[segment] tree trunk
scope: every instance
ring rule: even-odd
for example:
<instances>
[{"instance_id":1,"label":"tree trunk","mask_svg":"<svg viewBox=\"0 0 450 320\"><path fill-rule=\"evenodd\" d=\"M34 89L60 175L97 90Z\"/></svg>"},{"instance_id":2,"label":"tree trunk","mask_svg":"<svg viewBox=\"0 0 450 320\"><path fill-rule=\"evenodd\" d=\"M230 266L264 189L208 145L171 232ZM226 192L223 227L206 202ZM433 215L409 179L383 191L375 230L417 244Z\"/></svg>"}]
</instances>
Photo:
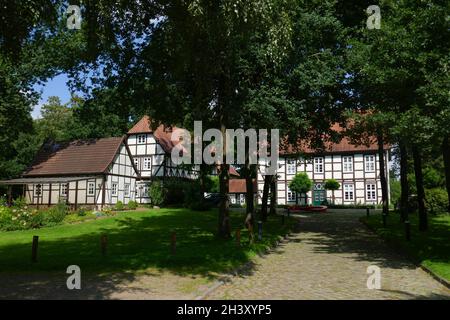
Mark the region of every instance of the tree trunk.
<instances>
[{"instance_id":1,"label":"tree trunk","mask_svg":"<svg viewBox=\"0 0 450 320\"><path fill-rule=\"evenodd\" d=\"M384 143L383 134L381 130L380 128L377 133L378 151L379 162L380 172L380 178L382 194L382 204L383 208L382 211L385 216L389 213L388 190L388 186L386 176L387 173L385 169L386 167L385 163L384 150Z\"/></svg>"},{"instance_id":2,"label":"tree trunk","mask_svg":"<svg viewBox=\"0 0 450 320\"><path fill-rule=\"evenodd\" d=\"M401 187L400 208L401 218L403 222L407 220L408 216L408 207L409 189L407 176L408 172L408 157L406 145L402 140L399 144L400 154L400 177Z\"/></svg>"},{"instance_id":3,"label":"tree trunk","mask_svg":"<svg viewBox=\"0 0 450 320\"><path fill-rule=\"evenodd\" d=\"M422 163L421 154L417 146L413 146L412 148L414 164L415 179L416 181L417 197L419 213L419 231L426 231L428 228L428 223L427 214L425 206L425 195L423 182Z\"/></svg>"},{"instance_id":4,"label":"tree trunk","mask_svg":"<svg viewBox=\"0 0 450 320\"><path fill-rule=\"evenodd\" d=\"M450 140L448 136L444 138L442 145L442 150L444 162L444 167L446 182L446 186L448 197L448 211L450 214Z\"/></svg>"},{"instance_id":5,"label":"tree trunk","mask_svg":"<svg viewBox=\"0 0 450 320\"><path fill-rule=\"evenodd\" d=\"M208 175L208 167L204 163L200 164L200 170L199 175L200 173L199 179L201 192L203 197L204 197L205 192L207 192L205 182L206 178Z\"/></svg>"},{"instance_id":6,"label":"tree trunk","mask_svg":"<svg viewBox=\"0 0 450 320\"><path fill-rule=\"evenodd\" d=\"M245 166L246 170L246 178L245 176L246 182L246 215L245 224L247 228L248 230L251 224L252 227L254 224L254 191L255 193L253 182L253 166L255 165L251 165L247 162Z\"/></svg>"},{"instance_id":7,"label":"tree trunk","mask_svg":"<svg viewBox=\"0 0 450 320\"><path fill-rule=\"evenodd\" d=\"M275 176L270 176L272 177L270 187L270 193L271 191L270 198L271 202L270 203L270 215L275 215L276 213L277 194L277 190L276 192L277 187L276 176L274 175Z\"/></svg>"},{"instance_id":8,"label":"tree trunk","mask_svg":"<svg viewBox=\"0 0 450 320\"><path fill-rule=\"evenodd\" d=\"M271 178L271 176L269 175L265 175L264 178L264 183L262 200L261 209L261 220L263 221L267 221L267 205L269 193Z\"/></svg>"},{"instance_id":9,"label":"tree trunk","mask_svg":"<svg viewBox=\"0 0 450 320\"><path fill-rule=\"evenodd\" d=\"M221 201L219 207L219 214L218 233L219 237L226 238L231 238L231 230L229 218L229 199L228 195L229 189L229 164L222 163L220 164L219 185L219 189ZM223 150L223 155L227 154L226 153L226 128L222 120L221 122L221 126Z\"/></svg>"}]
</instances>

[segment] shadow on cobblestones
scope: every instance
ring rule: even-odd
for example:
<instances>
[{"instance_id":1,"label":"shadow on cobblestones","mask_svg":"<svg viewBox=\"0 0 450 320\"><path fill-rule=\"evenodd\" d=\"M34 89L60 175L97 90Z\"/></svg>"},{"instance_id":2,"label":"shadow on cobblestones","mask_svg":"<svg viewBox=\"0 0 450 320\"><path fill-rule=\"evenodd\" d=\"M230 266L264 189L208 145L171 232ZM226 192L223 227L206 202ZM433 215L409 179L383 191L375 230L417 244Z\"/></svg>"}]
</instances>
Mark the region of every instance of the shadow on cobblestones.
<instances>
[{"instance_id":1,"label":"shadow on cobblestones","mask_svg":"<svg viewBox=\"0 0 450 320\"><path fill-rule=\"evenodd\" d=\"M358 219L359 215L351 214L341 214L329 220L322 216L318 215L311 215L303 219L300 223L300 230L302 234L307 234L308 242L314 246L315 252L332 254L337 253L343 254L348 253L348 258L360 261L369 261L377 265L382 268L384 267L398 269L406 269L404 268L416 269L415 265L405 257L387 247L383 241L371 232L368 232L366 227L360 223Z\"/></svg>"}]
</instances>

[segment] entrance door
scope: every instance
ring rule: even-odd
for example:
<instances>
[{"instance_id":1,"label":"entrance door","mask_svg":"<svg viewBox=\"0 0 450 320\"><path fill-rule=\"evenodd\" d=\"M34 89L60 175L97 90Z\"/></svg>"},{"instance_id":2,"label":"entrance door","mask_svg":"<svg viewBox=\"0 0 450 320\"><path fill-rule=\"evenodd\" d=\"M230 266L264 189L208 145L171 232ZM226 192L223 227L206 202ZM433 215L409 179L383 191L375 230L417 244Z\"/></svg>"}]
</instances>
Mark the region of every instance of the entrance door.
<instances>
[{"instance_id":1,"label":"entrance door","mask_svg":"<svg viewBox=\"0 0 450 320\"><path fill-rule=\"evenodd\" d=\"M321 205L326 199L326 192L323 188L322 184L320 183L318 183L314 185L313 195L313 205Z\"/></svg>"},{"instance_id":2,"label":"entrance door","mask_svg":"<svg viewBox=\"0 0 450 320\"><path fill-rule=\"evenodd\" d=\"M314 190L313 195L313 205L321 205L326 198L325 191L326 190Z\"/></svg>"}]
</instances>

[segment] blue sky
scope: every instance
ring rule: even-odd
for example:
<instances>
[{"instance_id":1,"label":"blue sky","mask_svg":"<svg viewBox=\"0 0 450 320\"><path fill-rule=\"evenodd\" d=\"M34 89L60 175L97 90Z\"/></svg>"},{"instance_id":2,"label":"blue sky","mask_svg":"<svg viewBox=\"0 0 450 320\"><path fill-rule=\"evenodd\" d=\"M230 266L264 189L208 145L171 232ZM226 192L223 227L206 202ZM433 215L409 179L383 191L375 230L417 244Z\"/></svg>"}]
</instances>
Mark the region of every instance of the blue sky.
<instances>
[{"instance_id":1,"label":"blue sky","mask_svg":"<svg viewBox=\"0 0 450 320\"><path fill-rule=\"evenodd\" d=\"M38 104L34 108L32 112L33 119L40 118L41 114L40 115L40 110L43 104L45 104L50 96L58 96L61 100L62 103L68 103L71 97L71 94L67 85L68 78L66 74L61 74L49 80L43 85L35 85L34 88L39 92L41 92L41 97Z\"/></svg>"}]
</instances>

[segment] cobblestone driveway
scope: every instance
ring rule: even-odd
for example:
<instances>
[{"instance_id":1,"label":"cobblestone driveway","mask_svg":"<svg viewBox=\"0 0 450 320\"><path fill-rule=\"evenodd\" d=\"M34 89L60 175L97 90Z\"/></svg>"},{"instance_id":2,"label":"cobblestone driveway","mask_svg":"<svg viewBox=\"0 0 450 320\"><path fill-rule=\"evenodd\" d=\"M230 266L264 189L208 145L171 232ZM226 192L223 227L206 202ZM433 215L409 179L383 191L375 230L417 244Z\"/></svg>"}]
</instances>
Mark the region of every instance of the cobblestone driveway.
<instances>
[{"instance_id":1,"label":"cobblestone driveway","mask_svg":"<svg viewBox=\"0 0 450 320\"><path fill-rule=\"evenodd\" d=\"M385 243L370 232L358 220L359 215L339 213L315 214L300 217L299 231L269 254L256 259L253 266L233 277L227 282L207 296L208 299L439 299L450 299L450 291L404 257L395 253L387 247ZM366 284L368 276L366 272L368 265L378 265L381 269L381 290L368 290Z\"/></svg>"}]
</instances>

